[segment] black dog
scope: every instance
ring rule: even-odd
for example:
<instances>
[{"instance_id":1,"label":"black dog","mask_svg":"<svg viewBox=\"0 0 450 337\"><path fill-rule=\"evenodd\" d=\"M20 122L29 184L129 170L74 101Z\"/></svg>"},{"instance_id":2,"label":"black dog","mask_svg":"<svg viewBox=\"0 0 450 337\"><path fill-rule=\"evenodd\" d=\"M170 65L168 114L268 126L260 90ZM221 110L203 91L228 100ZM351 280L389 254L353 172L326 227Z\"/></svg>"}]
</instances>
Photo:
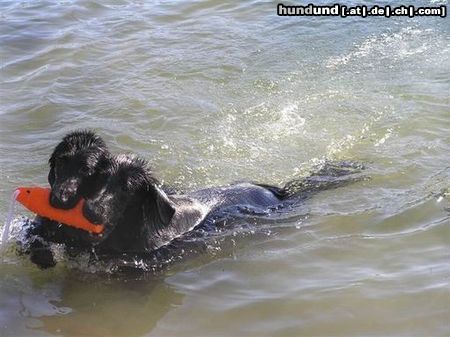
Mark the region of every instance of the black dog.
<instances>
[{"instance_id":1,"label":"black dog","mask_svg":"<svg viewBox=\"0 0 450 337\"><path fill-rule=\"evenodd\" d=\"M75 206L81 198L88 198L96 193L104 184L107 178L106 173L110 165L110 155L104 141L92 131L81 130L72 132L65 136L55 148L49 160L50 169L48 179L51 189L50 204L56 208L69 209ZM73 246L84 245L89 239L89 235L83 231L66 226L61 226L56 222L38 216L26 233L28 244L27 250L30 255L31 261L43 268L49 267L55 264L52 253L49 247L49 242L69 244Z\"/></svg>"},{"instance_id":2,"label":"black dog","mask_svg":"<svg viewBox=\"0 0 450 337\"><path fill-rule=\"evenodd\" d=\"M316 175L291 182L282 187L250 183L242 183L221 187L209 188L186 194L167 194L153 175L145 161L135 156L120 155L111 158L104 145L96 149L97 144L105 144L98 137L91 133L82 132L97 141L78 142L75 134L68 135L56 149L50 160L51 168L49 180L54 190L52 200L56 206L66 207L76 203L80 196L86 199L83 210L85 217L94 223L105 225L105 231L99 235L92 234L66 226L61 226L46 219L39 225L35 226L33 233L38 239L37 249L32 250L32 261L44 268L55 264L50 251L45 243L51 242L64 243L71 252L93 252L97 256L110 257L129 254L142 256L163 250L180 237L197 229L215 225L222 220L239 213L254 214L268 214L273 210L284 207L292 201L302 199L320 190L339 186L359 178L346 178L347 175L357 172L361 168L351 163L342 163L338 165L325 165ZM66 157L64 164L56 159L60 157ZM60 148L64 154L60 156Z\"/></svg>"}]
</instances>

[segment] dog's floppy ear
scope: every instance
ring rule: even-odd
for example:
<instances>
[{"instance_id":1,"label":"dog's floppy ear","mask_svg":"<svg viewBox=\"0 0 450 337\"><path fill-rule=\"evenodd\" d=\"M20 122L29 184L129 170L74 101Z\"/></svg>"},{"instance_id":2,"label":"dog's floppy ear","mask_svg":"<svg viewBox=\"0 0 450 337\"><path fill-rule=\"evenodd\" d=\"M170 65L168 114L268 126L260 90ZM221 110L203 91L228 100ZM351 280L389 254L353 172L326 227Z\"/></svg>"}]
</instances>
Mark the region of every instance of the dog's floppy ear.
<instances>
[{"instance_id":1,"label":"dog's floppy ear","mask_svg":"<svg viewBox=\"0 0 450 337\"><path fill-rule=\"evenodd\" d=\"M143 214L145 223L150 225L152 229L158 231L162 230L168 226L175 212L175 208L172 202L167 196L165 192L163 191L157 186L153 184L149 184L146 198L144 202L143 210Z\"/></svg>"}]
</instances>

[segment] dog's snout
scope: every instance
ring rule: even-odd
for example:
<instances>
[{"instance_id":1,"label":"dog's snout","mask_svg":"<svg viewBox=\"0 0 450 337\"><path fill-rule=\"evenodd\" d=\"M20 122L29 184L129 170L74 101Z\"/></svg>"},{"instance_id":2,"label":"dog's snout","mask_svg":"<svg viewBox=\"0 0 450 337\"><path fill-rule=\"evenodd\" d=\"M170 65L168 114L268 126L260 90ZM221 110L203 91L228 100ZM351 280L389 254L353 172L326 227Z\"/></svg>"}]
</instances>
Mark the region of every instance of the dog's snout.
<instances>
[{"instance_id":1,"label":"dog's snout","mask_svg":"<svg viewBox=\"0 0 450 337\"><path fill-rule=\"evenodd\" d=\"M73 178L74 179L69 179L63 184L62 185L62 196L65 197L69 197L77 193L78 187L79 184L77 179Z\"/></svg>"},{"instance_id":2,"label":"dog's snout","mask_svg":"<svg viewBox=\"0 0 450 337\"><path fill-rule=\"evenodd\" d=\"M59 195L59 198L62 202L67 203L70 197L70 195L74 192L70 191L63 190Z\"/></svg>"},{"instance_id":3,"label":"dog's snout","mask_svg":"<svg viewBox=\"0 0 450 337\"><path fill-rule=\"evenodd\" d=\"M60 184L55 184L52 188L50 203L54 206L58 208L71 208L75 205L78 200L77 196L78 192L78 183L77 179L67 179L64 183Z\"/></svg>"}]
</instances>

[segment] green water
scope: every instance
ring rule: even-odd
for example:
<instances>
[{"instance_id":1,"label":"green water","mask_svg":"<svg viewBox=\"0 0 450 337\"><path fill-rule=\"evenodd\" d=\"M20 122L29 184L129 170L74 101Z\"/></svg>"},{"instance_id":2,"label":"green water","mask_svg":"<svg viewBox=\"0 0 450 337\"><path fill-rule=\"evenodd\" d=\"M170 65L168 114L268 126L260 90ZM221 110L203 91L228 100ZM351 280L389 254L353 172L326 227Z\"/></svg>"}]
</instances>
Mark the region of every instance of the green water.
<instances>
[{"instance_id":1,"label":"green water","mask_svg":"<svg viewBox=\"0 0 450 337\"><path fill-rule=\"evenodd\" d=\"M12 242L0 257L0 336L277 336L448 336L450 332L450 159L450 27L448 18L289 18L276 16L276 1L248 1L225 4L219 1L169 2L118 1L106 6L97 1L3 1L0 16L0 199L0 218L7 216L11 193L17 185L46 184L47 160L53 148L66 133L77 128L93 128L105 139L114 153L133 152L147 158L165 183L186 190L244 180L277 184L307 173L312 166L325 160L354 160L366 164L371 179L318 194L275 221L249 222L246 230L230 232L209 240L207 251L199 256L176 263L158 275L122 278L100 274L82 262L60 262L53 270L41 271L24 258L14 254ZM447 1L414 1L414 5L436 6ZM20 207L15 215L28 215Z\"/></svg>"}]
</instances>

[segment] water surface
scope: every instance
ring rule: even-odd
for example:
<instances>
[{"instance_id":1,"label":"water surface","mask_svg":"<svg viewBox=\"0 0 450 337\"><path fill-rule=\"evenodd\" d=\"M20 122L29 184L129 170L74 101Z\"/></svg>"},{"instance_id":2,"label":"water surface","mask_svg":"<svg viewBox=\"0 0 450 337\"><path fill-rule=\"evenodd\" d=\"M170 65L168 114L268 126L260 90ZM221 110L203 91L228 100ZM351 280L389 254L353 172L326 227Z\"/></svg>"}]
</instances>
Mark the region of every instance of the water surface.
<instances>
[{"instance_id":1,"label":"water surface","mask_svg":"<svg viewBox=\"0 0 450 337\"><path fill-rule=\"evenodd\" d=\"M15 254L12 242L0 258L0 336L310 336L317 335L442 336L450 334L449 161L450 139L450 24L443 18L289 18L276 16L276 1L248 1L225 4L219 1L117 1L111 6L88 0L66 1L3 1L0 24L1 59L0 164L0 217L6 219L10 196L16 185L46 184L48 156L64 134L76 128L93 128L105 139L114 153L135 152L149 160L160 178L170 185L186 190L244 180L278 184L307 173L313 166L325 160L353 160L365 163L371 179L316 195L292 211L269 220L242 219L242 228L208 239L204 254L175 263L161 273L129 278L103 274L83 263L60 262L53 270L41 271L24 258ZM431 6L447 3L433 0L413 3ZM22 208L17 215L29 215Z\"/></svg>"}]
</instances>

